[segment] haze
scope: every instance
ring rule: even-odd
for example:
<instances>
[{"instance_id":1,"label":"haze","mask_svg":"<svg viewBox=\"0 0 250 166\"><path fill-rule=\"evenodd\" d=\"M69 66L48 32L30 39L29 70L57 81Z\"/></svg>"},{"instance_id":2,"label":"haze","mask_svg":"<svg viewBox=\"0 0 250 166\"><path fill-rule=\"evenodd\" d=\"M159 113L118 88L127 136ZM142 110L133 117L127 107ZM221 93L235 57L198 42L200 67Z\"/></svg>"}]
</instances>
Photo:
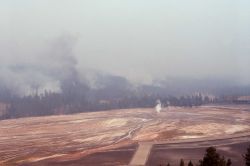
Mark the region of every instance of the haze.
<instances>
[{"instance_id":1,"label":"haze","mask_svg":"<svg viewBox=\"0 0 250 166\"><path fill-rule=\"evenodd\" d=\"M0 18L1 22L0 31L1 68L0 77L3 81L7 76L9 81L24 79L13 75L13 66L33 66L25 70L25 77L43 78L47 76L36 74L41 72L40 68L46 69L51 67L60 69L70 68L70 64L74 64L77 71L84 73L88 71L100 71L124 77L133 82L148 83L155 79L162 79L168 77L186 77L199 79L208 78L228 78L244 84L249 84L250 58L250 14L249 10L250 2L245 0L234 1L230 0L206 0L174 1L160 0L156 1L142 0L108 0L104 1L90 0L76 1L56 0L26 0L22 1L14 0L0 0ZM49 87L57 86L55 80ZM34 70L34 66L40 69Z\"/></svg>"}]
</instances>

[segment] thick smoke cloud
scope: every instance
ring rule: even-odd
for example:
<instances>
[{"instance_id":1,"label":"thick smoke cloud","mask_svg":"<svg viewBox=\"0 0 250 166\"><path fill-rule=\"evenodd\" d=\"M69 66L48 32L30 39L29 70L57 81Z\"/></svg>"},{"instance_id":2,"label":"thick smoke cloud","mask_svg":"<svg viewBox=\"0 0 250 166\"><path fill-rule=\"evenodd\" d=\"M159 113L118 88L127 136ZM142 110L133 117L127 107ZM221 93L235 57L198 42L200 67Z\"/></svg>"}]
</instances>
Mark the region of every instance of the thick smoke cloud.
<instances>
[{"instance_id":1,"label":"thick smoke cloud","mask_svg":"<svg viewBox=\"0 0 250 166\"><path fill-rule=\"evenodd\" d=\"M223 94L228 91L231 94L236 94L239 92L246 92L247 86L240 89L236 86L239 85L238 81L232 81L232 79L217 79L215 78L199 80L190 78L176 78L166 77L163 75L161 79L153 81L152 84L143 85L143 82L136 84L131 83L130 80L118 75L112 75L104 71L92 70L86 68L81 64L77 63L79 62L79 55L76 55L75 51L75 47L78 41L78 38L72 35L63 35L59 37L32 45L23 45L14 41L0 41L1 56L0 77L0 92L2 96L15 95L21 96L46 92L44 91L59 92L63 92L72 96L85 96L88 92L88 98L96 98L100 99L105 98L118 98L122 96L129 96L136 93L142 95L146 94L177 95L190 94L196 92L200 92L216 94ZM232 92L230 91L234 88L236 92Z\"/></svg>"},{"instance_id":2,"label":"thick smoke cloud","mask_svg":"<svg viewBox=\"0 0 250 166\"><path fill-rule=\"evenodd\" d=\"M198 79L209 77L225 78L229 77L231 81L237 79L240 84L250 85L249 71L250 53L250 14L249 9L250 1L235 1L221 0L199 1L195 0L185 1L168 1L164 0L156 1L134 0L120 1L115 0L101 1L80 1L45 0L24 2L18 1L0 1L0 18L1 22L0 31L0 45L1 71L6 70L11 72L9 65L23 64L27 67L31 64L41 66L40 62L45 61L46 69L49 64L55 65L55 61L50 60L52 54L58 54L64 51L68 57L61 55L54 58L68 58L72 47L75 43L75 38L69 37L68 46L62 50L59 49L64 45L62 41L43 43L44 39L52 39L65 33L76 34L80 36L75 48L77 60L77 67L82 68L90 68L126 77L131 81L139 83L151 83L154 79L169 76L186 77ZM41 79L46 76L36 75Z\"/></svg>"},{"instance_id":3,"label":"thick smoke cloud","mask_svg":"<svg viewBox=\"0 0 250 166\"><path fill-rule=\"evenodd\" d=\"M75 46L77 43L77 37L70 35L64 35L51 40L50 40L39 45L34 48L26 49L29 51L22 50L18 48L18 44L12 45L12 49L9 48L5 51L8 56L2 64L0 72L0 91L4 97L8 91L11 95L16 95L21 96L39 93L43 93L46 91L57 92L61 93L62 92L70 96L81 96L88 91L89 87L93 90L91 94L101 98L106 97L115 97L129 95L133 86L126 78L120 76L116 76L100 71L78 68L78 62L74 50ZM23 59L19 59L16 57L26 57ZM18 51L12 52L13 49Z\"/></svg>"},{"instance_id":4,"label":"thick smoke cloud","mask_svg":"<svg viewBox=\"0 0 250 166\"><path fill-rule=\"evenodd\" d=\"M33 49L32 52L11 52L11 50L7 51L7 55L14 58L9 61L1 65L0 76L0 89L8 89L13 94L21 95L25 95L35 93L41 93L45 90L56 92L62 91L62 86L65 81L69 80L74 81L78 80L79 75L76 69L77 61L74 55L74 46L77 42L77 38L69 35L65 35L57 38L42 45L40 45L37 49ZM23 56L32 58L24 60L20 60L14 59L17 57L21 57Z\"/></svg>"}]
</instances>

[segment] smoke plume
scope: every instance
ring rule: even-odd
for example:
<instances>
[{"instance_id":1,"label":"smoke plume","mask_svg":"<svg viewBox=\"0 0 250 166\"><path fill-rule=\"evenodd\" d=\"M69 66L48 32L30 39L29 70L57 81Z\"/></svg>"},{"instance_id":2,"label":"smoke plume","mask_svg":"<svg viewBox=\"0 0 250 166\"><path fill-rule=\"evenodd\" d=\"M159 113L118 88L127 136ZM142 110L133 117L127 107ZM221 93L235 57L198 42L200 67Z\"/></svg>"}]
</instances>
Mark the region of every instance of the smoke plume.
<instances>
[{"instance_id":1,"label":"smoke plume","mask_svg":"<svg viewBox=\"0 0 250 166\"><path fill-rule=\"evenodd\" d=\"M0 89L6 89L15 95L26 95L34 93L41 93L45 90L54 92L58 92L62 91L62 87L64 82L69 80L74 81L78 80L79 75L76 69L77 61L74 55L74 46L76 43L76 38L69 35L67 36L62 36L41 45L36 49L31 50L33 51L21 52L14 52L14 53L9 50L7 55L14 57L12 60L1 65L0 76ZM15 58L24 56L32 58L23 60L16 60Z\"/></svg>"}]
</instances>

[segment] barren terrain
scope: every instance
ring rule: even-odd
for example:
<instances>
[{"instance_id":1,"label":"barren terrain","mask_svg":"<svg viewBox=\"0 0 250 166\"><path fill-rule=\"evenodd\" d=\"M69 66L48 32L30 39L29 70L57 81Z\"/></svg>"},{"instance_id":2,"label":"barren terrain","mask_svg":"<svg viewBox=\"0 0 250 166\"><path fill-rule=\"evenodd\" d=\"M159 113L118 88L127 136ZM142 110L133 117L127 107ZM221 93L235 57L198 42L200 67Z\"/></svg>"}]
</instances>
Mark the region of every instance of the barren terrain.
<instances>
[{"instance_id":1,"label":"barren terrain","mask_svg":"<svg viewBox=\"0 0 250 166\"><path fill-rule=\"evenodd\" d=\"M91 158L99 165L97 161L101 159L103 165L127 165L132 159L132 157L136 150L138 143L167 144L168 142L189 141L198 141L224 139L232 137L240 137L245 136L249 139L250 131L250 106L205 106L201 107L186 108L174 107L165 108L161 113L157 114L154 109L132 109L116 110L68 115L27 118L0 121L0 165L55 165L59 163L58 165L69 165L73 163L81 165L84 163L91 163ZM239 139L231 143L249 142L248 139ZM152 149L157 152L157 147ZM225 143L221 140L220 144ZM121 155L114 157L116 155Z\"/></svg>"}]
</instances>

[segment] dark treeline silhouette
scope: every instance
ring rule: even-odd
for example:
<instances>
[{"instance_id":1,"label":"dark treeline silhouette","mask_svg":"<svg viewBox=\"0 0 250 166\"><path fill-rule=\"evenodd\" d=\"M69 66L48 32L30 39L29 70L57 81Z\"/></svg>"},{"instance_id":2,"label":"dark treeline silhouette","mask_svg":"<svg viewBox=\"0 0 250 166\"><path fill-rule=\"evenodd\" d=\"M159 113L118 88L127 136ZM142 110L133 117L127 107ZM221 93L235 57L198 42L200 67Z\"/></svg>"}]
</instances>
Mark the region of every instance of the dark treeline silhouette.
<instances>
[{"instance_id":1,"label":"dark treeline silhouette","mask_svg":"<svg viewBox=\"0 0 250 166\"><path fill-rule=\"evenodd\" d=\"M46 91L42 94L31 95L20 97L16 96L8 97L1 101L8 103L7 112L6 114L2 115L1 119L16 118L22 117L51 115L64 114L76 113L94 111L115 109L136 108L145 108L154 107L156 100L160 99L164 106L183 106L185 107L200 106L200 105L212 102L209 98L201 96L201 94L189 96L183 96L179 97L169 96L149 95L143 94L145 95L131 95L109 94L108 97L103 95L100 98L99 92L95 91L96 95L88 93L92 98L87 98L80 90L76 91L72 90L64 93L55 93Z\"/></svg>"},{"instance_id":2,"label":"dark treeline silhouette","mask_svg":"<svg viewBox=\"0 0 250 166\"><path fill-rule=\"evenodd\" d=\"M230 158L226 160L224 156L222 156L217 152L215 147L210 147L206 149L206 153L204 155L203 159L199 160L199 162L195 165L200 166L231 166L233 164ZM250 145L247 149L246 155L245 153L243 156L243 158L245 162L245 166L250 166ZM180 166L185 166L185 163L183 159L180 159ZM188 166L194 166L194 162L193 164L191 160L188 162ZM166 165L162 164L158 165L161 166L169 166L172 164L168 163Z\"/></svg>"},{"instance_id":3,"label":"dark treeline silhouette","mask_svg":"<svg viewBox=\"0 0 250 166\"><path fill-rule=\"evenodd\" d=\"M217 149L213 147L209 147L206 151L206 152L202 160L200 160L198 166L231 166L232 163L230 159L226 160L225 157L220 155L216 150Z\"/></svg>"},{"instance_id":4,"label":"dark treeline silhouette","mask_svg":"<svg viewBox=\"0 0 250 166\"><path fill-rule=\"evenodd\" d=\"M52 115L76 113L94 111L114 109L137 108L143 108L154 107L156 100L160 99L164 106L176 106L189 107L198 106L211 103L220 103L231 102L237 99L235 96L229 98L227 95L216 97L213 95L206 95L210 93L201 93L204 92L204 87L199 87L196 90L190 82L190 86L193 91L187 91L183 86L180 90L172 84L165 82L158 83L157 85L143 85L135 86L123 77L108 75L105 76L101 75L96 78L94 87L92 87L84 81L72 70L68 75L70 76L60 78L60 92L44 91L38 93L38 86L34 86L34 91L28 95L19 95L14 92L16 92L14 87L10 89L0 83L0 119L17 118L21 117L38 116ZM183 90L183 94L179 93ZM200 88L201 92L198 91Z\"/></svg>"},{"instance_id":5,"label":"dark treeline silhouette","mask_svg":"<svg viewBox=\"0 0 250 166\"><path fill-rule=\"evenodd\" d=\"M245 159L245 164L246 166L250 166L250 144L247 149L247 150L246 154L243 155L244 161Z\"/></svg>"}]
</instances>

